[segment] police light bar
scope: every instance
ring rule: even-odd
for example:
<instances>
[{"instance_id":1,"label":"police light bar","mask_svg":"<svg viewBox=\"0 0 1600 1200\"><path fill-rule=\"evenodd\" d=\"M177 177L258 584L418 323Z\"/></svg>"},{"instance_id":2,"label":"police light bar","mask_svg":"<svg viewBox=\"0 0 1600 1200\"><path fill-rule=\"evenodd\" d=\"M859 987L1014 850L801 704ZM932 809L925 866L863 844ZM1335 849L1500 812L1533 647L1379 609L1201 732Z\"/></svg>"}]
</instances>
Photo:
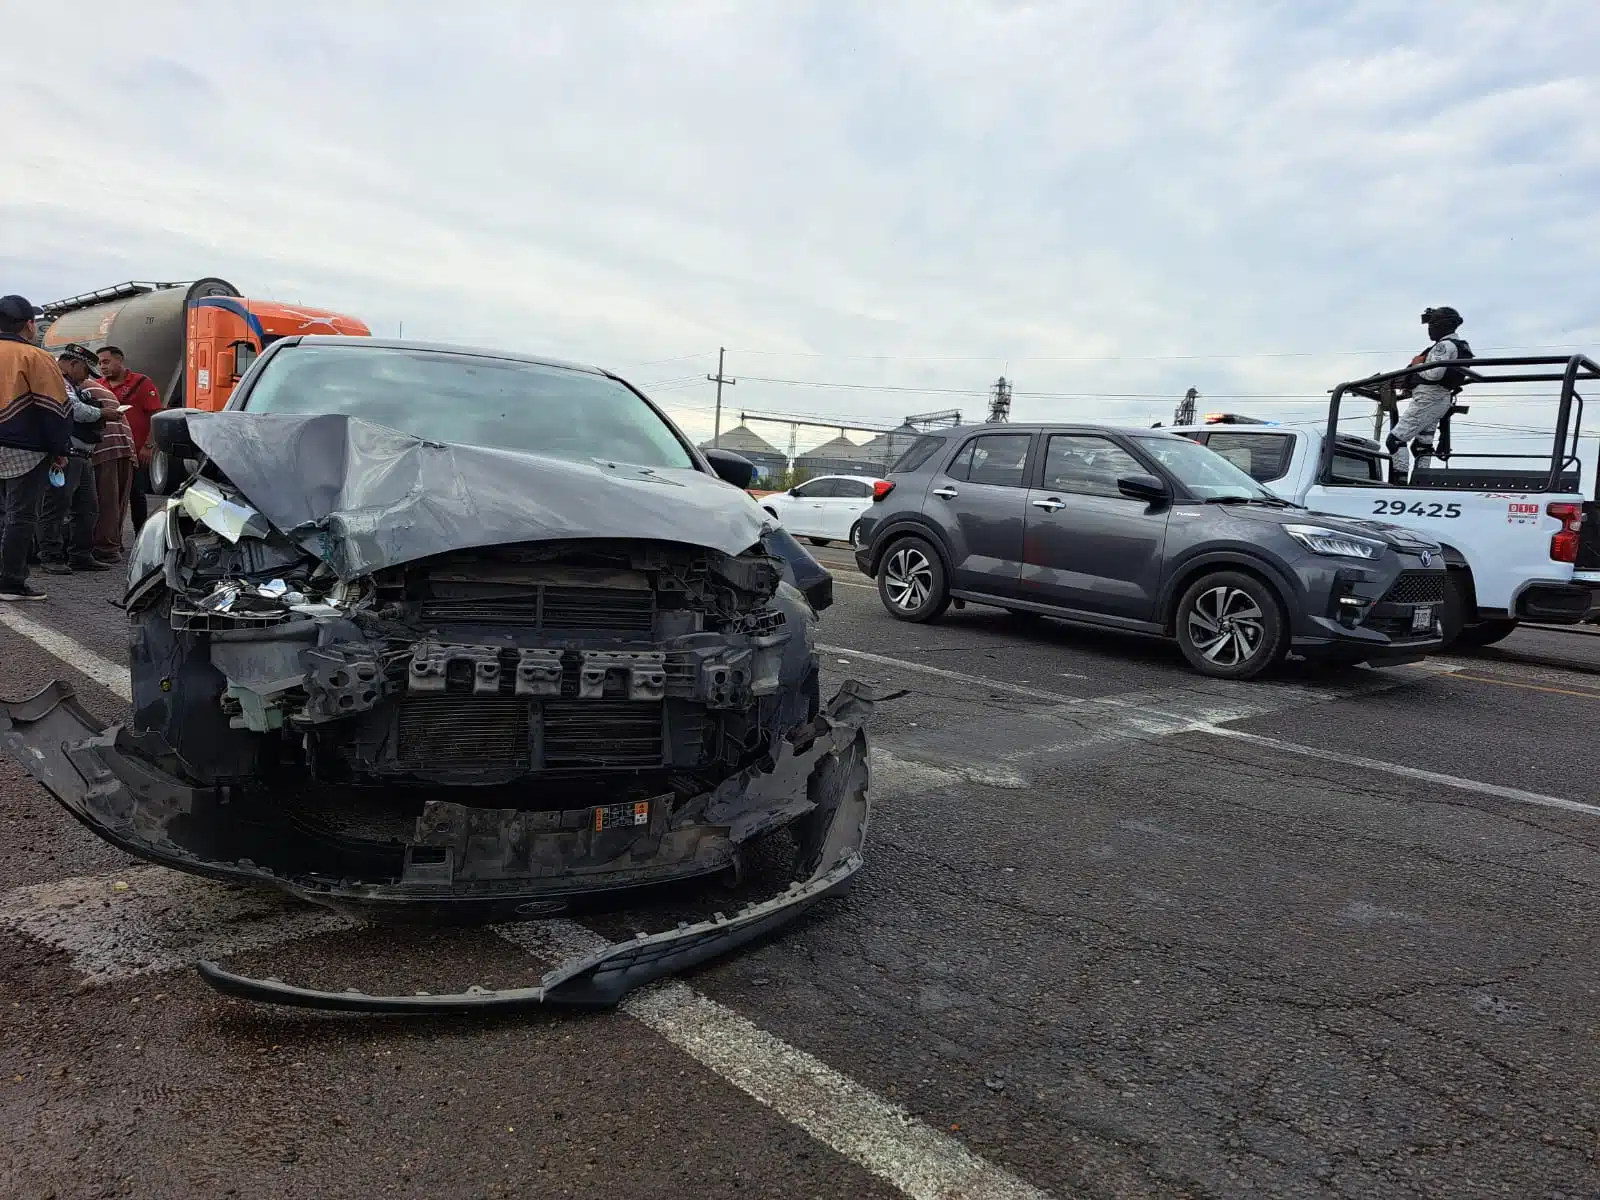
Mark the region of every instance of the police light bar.
<instances>
[{"instance_id":1,"label":"police light bar","mask_svg":"<svg viewBox=\"0 0 1600 1200\"><path fill-rule=\"evenodd\" d=\"M1275 423L1231 413L1206 413L1203 418L1203 424L1253 424L1263 425Z\"/></svg>"}]
</instances>

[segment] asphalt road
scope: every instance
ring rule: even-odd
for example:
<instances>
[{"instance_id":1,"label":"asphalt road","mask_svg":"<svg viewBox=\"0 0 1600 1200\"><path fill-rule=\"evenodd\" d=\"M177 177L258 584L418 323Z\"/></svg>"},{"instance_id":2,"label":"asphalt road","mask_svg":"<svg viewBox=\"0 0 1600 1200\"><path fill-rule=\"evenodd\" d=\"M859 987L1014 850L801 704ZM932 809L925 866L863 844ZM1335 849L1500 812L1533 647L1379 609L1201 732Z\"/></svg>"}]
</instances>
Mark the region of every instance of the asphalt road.
<instances>
[{"instance_id":1,"label":"asphalt road","mask_svg":"<svg viewBox=\"0 0 1600 1200\"><path fill-rule=\"evenodd\" d=\"M851 893L776 940L645 993L616 1013L487 1020L375 1020L258 1008L216 996L187 967L201 955L298 982L403 991L528 983L586 931L567 924L440 932L363 929L292 903L133 864L71 821L8 760L0 762L1 1196L24 1198L99 1196L1089 1197L1290 1196L1600 1196L1600 943L1595 896L1600 883L1600 635L1525 629L1491 652L1387 671L1297 669L1252 686L1204 682L1166 645L967 608L928 628L891 622L867 582L844 568L825 626L826 672L905 692L874 718L874 818L867 871ZM62 675L107 719L123 714L122 637L114 577L51 578L52 602L0 613L0 678L12 698ZM647 911L588 919L607 938L671 923L673 912Z\"/></svg>"}]
</instances>

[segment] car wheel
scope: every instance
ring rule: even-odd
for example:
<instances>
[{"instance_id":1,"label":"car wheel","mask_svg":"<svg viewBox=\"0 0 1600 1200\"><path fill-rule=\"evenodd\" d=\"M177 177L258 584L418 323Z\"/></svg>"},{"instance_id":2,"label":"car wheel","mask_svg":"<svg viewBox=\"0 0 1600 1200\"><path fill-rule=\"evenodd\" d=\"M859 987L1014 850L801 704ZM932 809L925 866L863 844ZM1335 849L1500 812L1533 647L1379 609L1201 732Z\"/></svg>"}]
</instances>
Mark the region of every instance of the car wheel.
<instances>
[{"instance_id":1,"label":"car wheel","mask_svg":"<svg viewBox=\"0 0 1600 1200\"><path fill-rule=\"evenodd\" d=\"M1286 621L1276 592L1260 580L1244 573L1223 571L1205 575L1190 586L1179 603L1175 633L1183 654L1196 670L1208 676L1232 679L1252 679L1279 662L1287 651Z\"/></svg>"},{"instance_id":2,"label":"car wheel","mask_svg":"<svg viewBox=\"0 0 1600 1200\"><path fill-rule=\"evenodd\" d=\"M1517 619L1493 619L1462 628L1457 636L1455 643L1459 647L1471 649L1483 648L1498 642L1510 635L1520 625Z\"/></svg>"},{"instance_id":3,"label":"car wheel","mask_svg":"<svg viewBox=\"0 0 1600 1200\"><path fill-rule=\"evenodd\" d=\"M849 532L848 539L848 543L853 549L858 549L862 548L861 537L861 529L862 523L859 519L852 526Z\"/></svg>"},{"instance_id":4,"label":"car wheel","mask_svg":"<svg viewBox=\"0 0 1600 1200\"><path fill-rule=\"evenodd\" d=\"M907 537L893 543L882 556L877 575L880 598L888 612L897 619L920 623L935 620L949 607L950 601L943 563L937 551L923 538Z\"/></svg>"},{"instance_id":5,"label":"car wheel","mask_svg":"<svg viewBox=\"0 0 1600 1200\"><path fill-rule=\"evenodd\" d=\"M808 539L814 546L825 547L832 544L832 539L815 537L809 537Z\"/></svg>"}]
</instances>

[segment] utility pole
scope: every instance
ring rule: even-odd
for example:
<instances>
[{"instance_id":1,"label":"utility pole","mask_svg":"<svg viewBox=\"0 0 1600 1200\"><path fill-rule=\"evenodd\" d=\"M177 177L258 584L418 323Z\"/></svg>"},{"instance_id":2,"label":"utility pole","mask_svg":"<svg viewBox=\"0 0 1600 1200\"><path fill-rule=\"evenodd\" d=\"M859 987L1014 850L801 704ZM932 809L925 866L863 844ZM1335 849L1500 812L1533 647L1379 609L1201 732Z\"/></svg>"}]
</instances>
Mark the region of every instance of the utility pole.
<instances>
[{"instance_id":1,"label":"utility pole","mask_svg":"<svg viewBox=\"0 0 1600 1200\"><path fill-rule=\"evenodd\" d=\"M735 379L725 377L723 368L724 364L725 348L719 346L719 357L716 375L706 375L707 379L713 381L717 384L716 397L716 404L712 445L717 447L720 443L720 424L722 404L722 389L725 384L731 386L737 384Z\"/></svg>"},{"instance_id":2,"label":"utility pole","mask_svg":"<svg viewBox=\"0 0 1600 1200\"><path fill-rule=\"evenodd\" d=\"M1011 384L1003 375L993 385L990 392L990 406L986 423L1006 423L1009 419L1012 390Z\"/></svg>"},{"instance_id":3,"label":"utility pole","mask_svg":"<svg viewBox=\"0 0 1600 1200\"><path fill-rule=\"evenodd\" d=\"M1196 388L1191 387L1186 392L1176 411L1174 418L1174 425L1185 426L1194 424L1196 419L1196 405L1199 395Z\"/></svg>"}]
</instances>

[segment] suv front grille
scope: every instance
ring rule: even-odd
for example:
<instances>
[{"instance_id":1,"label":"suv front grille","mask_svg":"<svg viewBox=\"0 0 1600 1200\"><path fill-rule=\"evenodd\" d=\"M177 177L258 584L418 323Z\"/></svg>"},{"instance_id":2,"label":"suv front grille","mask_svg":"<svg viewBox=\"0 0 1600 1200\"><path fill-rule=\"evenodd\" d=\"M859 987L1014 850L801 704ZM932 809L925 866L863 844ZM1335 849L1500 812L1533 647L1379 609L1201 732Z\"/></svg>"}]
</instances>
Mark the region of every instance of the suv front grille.
<instances>
[{"instance_id":1,"label":"suv front grille","mask_svg":"<svg viewBox=\"0 0 1600 1200\"><path fill-rule=\"evenodd\" d=\"M1446 570L1403 570L1389 590L1379 602L1383 604L1442 604L1445 598Z\"/></svg>"}]
</instances>

